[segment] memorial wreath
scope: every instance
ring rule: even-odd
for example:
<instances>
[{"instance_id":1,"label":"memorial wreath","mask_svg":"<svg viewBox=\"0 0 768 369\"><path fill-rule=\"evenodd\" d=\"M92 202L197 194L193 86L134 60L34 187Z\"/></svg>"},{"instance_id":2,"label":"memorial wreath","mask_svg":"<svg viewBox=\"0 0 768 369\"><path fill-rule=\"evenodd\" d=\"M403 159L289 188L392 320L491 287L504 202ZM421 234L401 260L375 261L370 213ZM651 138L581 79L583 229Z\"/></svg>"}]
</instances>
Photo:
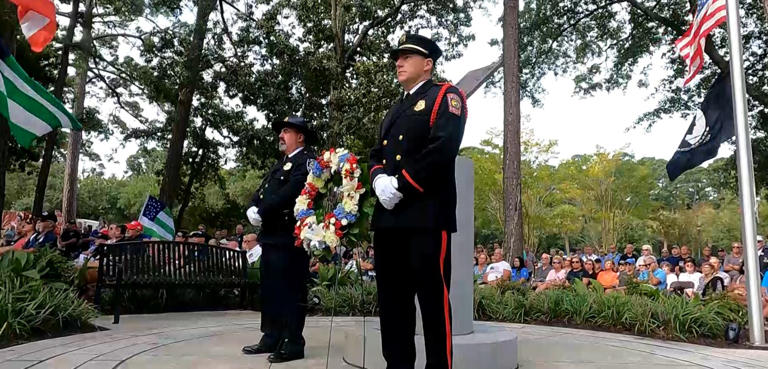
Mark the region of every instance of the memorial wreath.
<instances>
[{"instance_id":1,"label":"memorial wreath","mask_svg":"<svg viewBox=\"0 0 768 369\"><path fill-rule=\"evenodd\" d=\"M302 246L309 252L320 252L328 247L332 250L339 246L344 235L359 218L359 205L360 197L365 191L360 178L362 172L356 156L344 148L332 148L325 151L315 159L308 163L309 173L303 189L295 204L294 215L297 220L294 232L297 248ZM319 202L328 206L315 208ZM319 195L324 196L324 200L320 199Z\"/></svg>"}]
</instances>

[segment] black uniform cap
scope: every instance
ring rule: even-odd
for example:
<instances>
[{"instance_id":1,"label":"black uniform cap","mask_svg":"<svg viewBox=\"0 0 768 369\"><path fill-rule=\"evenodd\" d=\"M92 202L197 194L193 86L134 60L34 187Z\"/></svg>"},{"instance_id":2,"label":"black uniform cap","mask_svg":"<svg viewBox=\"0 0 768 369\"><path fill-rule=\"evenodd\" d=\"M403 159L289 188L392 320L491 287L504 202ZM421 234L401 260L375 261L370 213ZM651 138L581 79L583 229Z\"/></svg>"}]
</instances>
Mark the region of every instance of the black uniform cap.
<instances>
[{"instance_id":1,"label":"black uniform cap","mask_svg":"<svg viewBox=\"0 0 768 369\"><path fill-rule=\"evenodd\" d=\"M427 37L416 34L410 34L406 33L401 36L398 43L398 46L390 51L390 56L392 60L397 60L401 52L415 53L423 56L426 58L431 58L435 63L442 55L442 51L436 43Z\"/></svg>"},{"instance_id":2,"label":"black uniform cap","mask_svg":"<svg viewBox=\"0 0 768 369\"><path fill-rule=\"evenodd\" d=\"M58 222L57 216L56 216L54 211L47 211L42 213L38 220L42 222L43 221L50 221L54 223Z\"/></svg>"},{"instance_id":3,"label":"black uniform cap","mask_svg":"<svg viewBox=\"0 0 768 369\"><path fill-rule=\"evenodd\" d=\"M296 129L303 133L305 137L305 144L310 145L317 142L318 138L314 130L311 129L310 125L310 121L304 118L297 116L288 116L282 120L274 121L271 125L274 132L278 134L282 131L283 128L288 127Z\"/></svg>"}]
</instances>

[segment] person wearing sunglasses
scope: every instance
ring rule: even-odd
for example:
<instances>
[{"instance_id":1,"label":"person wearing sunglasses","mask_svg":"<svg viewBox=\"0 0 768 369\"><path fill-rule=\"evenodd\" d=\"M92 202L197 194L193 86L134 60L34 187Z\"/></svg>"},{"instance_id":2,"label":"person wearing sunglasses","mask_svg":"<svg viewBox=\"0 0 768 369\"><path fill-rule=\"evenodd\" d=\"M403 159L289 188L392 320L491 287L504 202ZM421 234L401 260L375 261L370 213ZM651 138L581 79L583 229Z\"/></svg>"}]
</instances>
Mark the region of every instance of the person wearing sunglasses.
<instances>
[{"instance_id":1,"label":"person wearing sunglasses","mask_svg":"<svg viewBox=\"0 0 768 369\"><path fill-rule=\"evenodd\" d=\"M35 232L37 220L29 213L22 214L16 230L16 237L10 246L0 247L0 255L1 255L12 250L21 251L28 240Z\"/></svg>"},{"instance_id":2,"label":"person wearing sunglasses","mask_svg":"<svg viewBox=\"0 0 768 369\"><path fill-rule=\"evenodd\" d=\"M741 273L741 267L743 260L743 246L738 242L734 242L732 245L732 253L726 256L723 265L723 271L727 273L732 281L738 278Z\"/></svg>"},{"instance_id":3,"label":"person wearing sunglasses","mask_svg":"<svg viewBox=\"0 0 768 369\"><path fill-rule=\"evenodd\" d=\"M552 263L552 269L548 273L544 282L539 284L536 288L536 292L539 292L545 290L554 286L561 285L565 283L568 271L564 267L564 262L562 256L554 256Z\"/></svg>"},{"instance_id":4,"label":"person wearing sunglasses","mask_svg":"<svg viewBox=\"0 0 768 369\"><path fill-rule=\"evenodd\" d=\"M572 285L574 280L580 280L584 282L588 277L588 273L583 267L581 259L577 256L571 259L571 269L566 276L566 282Z\"/></svg>"}]
</instances>

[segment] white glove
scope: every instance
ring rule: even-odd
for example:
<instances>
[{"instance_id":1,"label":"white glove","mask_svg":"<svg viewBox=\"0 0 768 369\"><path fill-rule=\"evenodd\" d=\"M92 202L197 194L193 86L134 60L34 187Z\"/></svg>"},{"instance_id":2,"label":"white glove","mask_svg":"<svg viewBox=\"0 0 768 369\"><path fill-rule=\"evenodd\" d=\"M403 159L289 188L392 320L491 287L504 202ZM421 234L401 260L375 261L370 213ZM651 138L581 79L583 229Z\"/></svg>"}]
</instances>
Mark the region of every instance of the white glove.
<instances>
[{"instance_id":1,"label":"white glove","mask_svg":"<svg viewBox=\"0 0 768 369\"><path fill-rule=\"evenodd\" d=\"M401 193L397 191L397 179L393 176L381 174L374 179L374 189L382 205L389 210L393 209L394 207L403 197Z\"/></svg>"},{"instance_id":2,"label":"white glove","mask_svg":"<svg viewBox=\"0 0 768 369\"><path fill-rule=\"evenodd\" d=\"M261 217L258 213L258 208L254 206L247 210L246 214L249 220L252 225L257 227L261 225L262 221Z\"/></svg>"},{"instance_id":3,"label":"white glove","mask_svg":"<svg viewBox=\"0 0 768 369\"><path fill-rule=\"evenodd\" d=\"M385 199L380 199L381 202L384 207L388 210L392 210L395 206L403 197L403 195L397 191L396 190L393 196L393 197Z\"/></svg>"}]
</instances>

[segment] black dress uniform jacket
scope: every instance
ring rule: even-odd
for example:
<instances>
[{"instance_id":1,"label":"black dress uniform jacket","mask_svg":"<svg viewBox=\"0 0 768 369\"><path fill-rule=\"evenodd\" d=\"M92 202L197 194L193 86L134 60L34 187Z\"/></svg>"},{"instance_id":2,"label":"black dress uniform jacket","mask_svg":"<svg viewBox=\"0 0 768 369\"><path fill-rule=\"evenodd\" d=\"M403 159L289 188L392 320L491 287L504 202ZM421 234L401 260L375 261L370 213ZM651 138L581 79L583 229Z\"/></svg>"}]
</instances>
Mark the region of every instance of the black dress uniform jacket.
<instances>
[{"instance_id":1,"label":"black dress uniform jacket","mask_svg":"<svg viewBox=\"0 0 768 369\"><path fill-rule=\"evenodd\" d=\"M309 258L304 248L295 246L293 233L296 222L293 213L296 199L304 186L308 173L307 163L313 156L312 152L305 148L294 155L276 163L253 196L250 206L257 206L262 223L259 239L263 251L261 258L261 289L262 311L261 330L264 334L259 344L274 349L279 345L280 349L292 354L303 353L304 343L302 332L305 323Z\"/></svg>"},{"instance_id":2,"label":"black dress uniform jacket","mask_svg":"<svg viewBox=\"0 0 768 369\"><path fill-rule=\"evenodd\" d=\"M449 298L451 269L450 250L450 233L456 232L456 216L455 159L458 153L466 121L466 103L463 94L456 87L427 80L410 96L397 102L386 115L382 123L379 141L371 153L371 179L382 174L397 176L398 191L404 196L392 210L387 210L378 202L374 212L373 225L377 262L376 267L383 355L387 363L387 369L413 369L416 355L414 342L415 316L414 296L419 299L425 338L426 369L452 369L452 357L451 310Z\"/></svg>"},{"instance_id":3,"label":"black dress uniform jacket","mask_svg":"<svg viewBox=\"0 0 768 369\"><path fill-rule=\"evenodd\" d=\"M258 208L258 212L262 220L262 224L259 239L260 243L294 243L293 233L296 222L293 212L296 198L300 195L309 172L307 166L309 160L315 158L312 152L306 147L289 158L287 156L284 161L278 161L272 168L252 198L249 207L254 206Z\"/></svg>"},{"instance_id":4,"label":"black dress uniform jacket","mask_svg":"<svg viewBox=\"0 0 768 369\"><path fill-rule=\"evenodd\" d=\"M466 121L466 103L464 95L458 88L451 86L439 96L444 85L430 80L425 81L409 98L399 100L389 111L381 124L380 138L370 154L371 182L380 174L397 176L399 192L403 194L403 199L391 210L387 210L378 201L374 212L373 229L394 228L440 229L451 233L456 231L455 210L456 206L455 163L463 135ZM435 103L440 105L433 120L433 110Z\"/></svg>"}]
</instances>

